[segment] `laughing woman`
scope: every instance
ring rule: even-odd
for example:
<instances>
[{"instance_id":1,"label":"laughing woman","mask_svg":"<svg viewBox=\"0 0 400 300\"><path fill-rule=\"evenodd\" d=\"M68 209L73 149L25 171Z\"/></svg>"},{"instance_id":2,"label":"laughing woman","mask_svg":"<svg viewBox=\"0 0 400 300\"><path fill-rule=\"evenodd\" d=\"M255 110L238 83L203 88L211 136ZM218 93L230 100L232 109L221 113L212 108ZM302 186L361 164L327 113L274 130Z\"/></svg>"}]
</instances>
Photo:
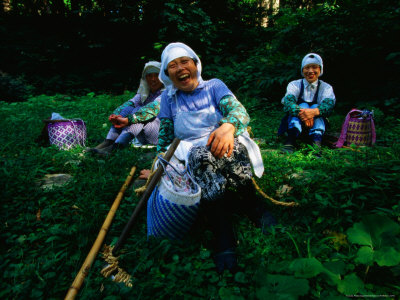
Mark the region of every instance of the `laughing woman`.
<instances>
[{"instance_id":1,"label":"laughing woman","mask_svg":"<svg viewBox=\"0 0 400 300\"><path fill-rule=\"evenodd\" d=\"M255 174L260 177L264 170L262 159L258 146L251 140L246 130L249 122L249 116L244 107L220 79L203 80L201 76L202 66L200 59L192 49L183 43L171 43L164 50L161 57L162 63L159 78L166 88L161 97L160 122L160 129L157 148L157 152L165 152L175 136L181 140L180 144L175 153L179 160L184 161L193 174L195 180L202 189L201 202L215 237L215 261L218 273L227 269L233 272L237 269L237 261L235 251L236 242L232 228L231 215L234 202L226 193L228 187L234 188L247 196L248 202L240 208L246 207L246 213L258 226L263 226L262 222L266 220L266 214L262 204L256 201L255 192L251 183L253 166Z\"/></svg>"}]
</instances>

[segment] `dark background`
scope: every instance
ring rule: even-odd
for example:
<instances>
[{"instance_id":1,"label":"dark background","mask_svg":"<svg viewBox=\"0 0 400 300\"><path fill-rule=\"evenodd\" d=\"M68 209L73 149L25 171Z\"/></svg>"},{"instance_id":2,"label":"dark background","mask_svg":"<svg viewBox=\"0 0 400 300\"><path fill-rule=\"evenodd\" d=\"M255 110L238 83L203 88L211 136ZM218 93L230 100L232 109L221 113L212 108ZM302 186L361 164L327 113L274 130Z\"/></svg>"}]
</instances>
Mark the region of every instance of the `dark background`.
<instances>
[{"instance_id":1,"label":"dark background","mask_svg":"<svg viewBox=\"0 0 400 300\"><path fill-rule=\"evenodd\" d=\"M3 1L0 17L0 100L9 102L22 101L33 95L58 93L78 95L84 95L89 92L120 94L127 90L136 90L143 65L147 60L159 60L163 48L170 42L182 41L192 47L202 59L205 79L219 77L236 93L274 103L281 98L289 81L300 78L300 65L302 57L309 52L318 52L324 58L324 74L322 79L333 85L340 106L359 106L367 103L385 110L398 110L400 69L400 6L397 0L318 1L280 1L280 6L273 8L270 1L212 1L208 0L194 1L104 1L76 0L71 2L38 0L34 1Z\"/></svg>"}]
</instances>

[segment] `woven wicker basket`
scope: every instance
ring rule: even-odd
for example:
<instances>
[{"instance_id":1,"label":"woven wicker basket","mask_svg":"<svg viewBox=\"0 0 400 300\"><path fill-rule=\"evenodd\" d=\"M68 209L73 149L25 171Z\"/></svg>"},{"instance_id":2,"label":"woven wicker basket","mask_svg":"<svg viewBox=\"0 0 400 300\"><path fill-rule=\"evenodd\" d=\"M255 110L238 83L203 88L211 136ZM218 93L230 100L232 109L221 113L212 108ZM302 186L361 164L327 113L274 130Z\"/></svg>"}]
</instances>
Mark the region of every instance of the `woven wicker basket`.
<instances>
[{"instance_id":1,"label":"woven wicker basket","mask_svg":"<svg viewBox=\"0 0 400 300\"><path fill-rule=\"evenodd\" d=\"M366 113L362 111L356 109L352 109L347 115L344 123L343 123L340 137L337 143L336 142L336 147L342 147L344 144L349 145L354 144L358 146L370 146L374 144L376 139L374 122L372 113Z\"/></svg>"}]
</instances>

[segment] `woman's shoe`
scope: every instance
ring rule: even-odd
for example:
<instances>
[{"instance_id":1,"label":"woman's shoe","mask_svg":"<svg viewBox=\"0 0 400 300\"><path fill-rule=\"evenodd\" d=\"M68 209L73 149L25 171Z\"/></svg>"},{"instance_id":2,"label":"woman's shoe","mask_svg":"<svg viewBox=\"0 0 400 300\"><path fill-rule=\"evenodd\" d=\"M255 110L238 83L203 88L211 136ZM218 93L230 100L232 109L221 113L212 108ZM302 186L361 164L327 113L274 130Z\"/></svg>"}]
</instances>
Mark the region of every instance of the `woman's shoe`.
<instances>
[{"instance_id":1,"label":"woman's shoe","mask_svg":"<svg viewBox=\"0 0 400 300\"><path fill-rule=\"evenodd\" d=\"M214 260L216 267L218 273L221 274L226 270L230 271L233 274L237 272L238 268L237 257L234 248L229 248L224 251L218 253L214 256Z\"/></svg>"},{"instance_id":2,"label":"woman's shoe","mask_svg":"<svg viewBox=\"0 0 400 300\"><path fill-rule=\"evenodd\" d=\"M114 143L114 141L109 139L105 139L104 141L95 147L93 148L96 149L103 149L110 146Z\"/></svg>"},{"instance_id":3,"label":"woman's shoe","mask_svg":"<svg viewBox=\"0 0 400 300\"><path fill-rule=\"evenodd\" d=\"M101 149L91 148L90 147L89 152L91 152L101 156L107 156L111 154L113 150L113 145L115 144L112 144L108 146Z\"/></svg>"},{"instance_id":4,"label":"woman's shoe","mask_svg":"<svg viewBox=\"0 0 400 300\"><path fill-rule=\"evenodd\" d=\"M295 149L294 145L289 143L285 144L281 149L281 152L286 154L290 154L294 153Z\"/></svg>"}]
</instances>

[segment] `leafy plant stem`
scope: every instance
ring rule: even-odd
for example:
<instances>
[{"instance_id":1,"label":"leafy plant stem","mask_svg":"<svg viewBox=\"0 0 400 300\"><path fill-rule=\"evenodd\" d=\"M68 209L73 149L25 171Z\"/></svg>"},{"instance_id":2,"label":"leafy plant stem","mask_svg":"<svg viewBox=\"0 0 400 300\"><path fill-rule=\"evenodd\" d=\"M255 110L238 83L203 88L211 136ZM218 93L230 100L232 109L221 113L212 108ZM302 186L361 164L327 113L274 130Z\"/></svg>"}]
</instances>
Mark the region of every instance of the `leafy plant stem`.
<instances>
[{"instance_id":1,"label":"leafy plant stem","mask_svg":"<svg viewBox=\"0 0 400 300\"><path fill-rule=\"evenodd\" d=\"M364 281L365 283L369 270L370 266L368 265L366 268L364 275Z\"/></svg>"},{"instance_id":2,"label":"leafy plant stem","mask_svg":"<svg viewBox=\"0 0 400 300\"><path fill-rule=\"evenodd\" d=\"M301 255L301 253L297 244L292 235L288 232L286 232L292 241L295 247L299 257L303 257Z\"/></svg>"}]
</instances>

